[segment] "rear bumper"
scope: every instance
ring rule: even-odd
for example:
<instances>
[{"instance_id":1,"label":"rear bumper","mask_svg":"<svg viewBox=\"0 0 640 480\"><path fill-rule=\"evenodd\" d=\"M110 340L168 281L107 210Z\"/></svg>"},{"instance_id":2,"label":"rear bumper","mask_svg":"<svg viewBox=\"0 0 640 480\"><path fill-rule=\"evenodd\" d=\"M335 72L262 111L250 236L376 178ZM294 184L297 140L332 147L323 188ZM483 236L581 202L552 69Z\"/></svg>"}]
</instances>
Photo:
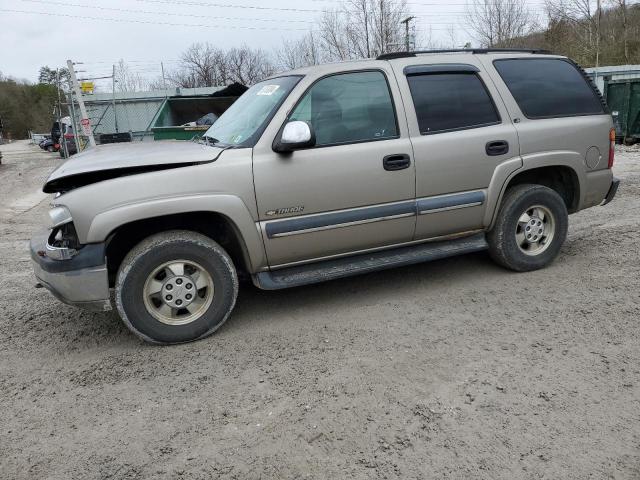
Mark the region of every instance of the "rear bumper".
<instances>
[{"instance_id":1,"label":"rear bumper","mask_svg":"<svg viewBox=\"0 0 640 480\"><path fill-rule=\"evenodd\" d=\"M615 196L617 192L620 182L619 178L614 177L611 183L611 185L608 191L602 204L603 205L605 205L611 202Z\"/></svg>"},{"instance_id":2,"label":"rear bumper","mask_svg":"<svg viewBox=\"0 0 640 480\"><path fill-rule=\"evenodd\" d=\"M112 309L110 298L107 269L104 255L105 249L103 244L88 245L81 249L71 258L63 260L58 260L48 256L47 235L39 235L31 239L30 250L34 272L37 280L57 298L64 303L96 311L108 311Z\"/></svg>"}]
</instances>

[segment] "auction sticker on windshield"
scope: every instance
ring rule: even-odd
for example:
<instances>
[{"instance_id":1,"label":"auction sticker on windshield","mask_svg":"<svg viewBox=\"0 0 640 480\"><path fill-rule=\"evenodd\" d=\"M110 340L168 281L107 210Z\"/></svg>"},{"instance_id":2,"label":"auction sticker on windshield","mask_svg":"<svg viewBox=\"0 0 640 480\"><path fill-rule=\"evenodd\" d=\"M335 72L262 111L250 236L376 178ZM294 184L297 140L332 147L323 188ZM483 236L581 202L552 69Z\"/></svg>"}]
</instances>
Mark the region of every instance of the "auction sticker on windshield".
<instances>
[{"instance_id":1,"label":"auction sticker on windshield","mask_svg":"<svg viewBox=\"0 0 640 480\"><path fill-rule=\"evenodd\" d=\"M257 95L264 95L269 96L276 92L279 88L281 86L277 85L264 85L257 93Z\"/></svg>"}]
</instances>

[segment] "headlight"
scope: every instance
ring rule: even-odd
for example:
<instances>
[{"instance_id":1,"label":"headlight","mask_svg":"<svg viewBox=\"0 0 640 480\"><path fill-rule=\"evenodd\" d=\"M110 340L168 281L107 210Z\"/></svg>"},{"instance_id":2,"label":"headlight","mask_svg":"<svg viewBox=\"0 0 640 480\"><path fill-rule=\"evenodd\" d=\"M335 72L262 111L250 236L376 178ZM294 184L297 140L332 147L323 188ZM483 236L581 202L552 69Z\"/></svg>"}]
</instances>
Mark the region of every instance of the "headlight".
<instances>
[{"instance_id":1,"label":"headlight","mask_svg":"<svg viewBox=\"0 0 640 480\"><path fill-rule=\"evenodd\" d=\"M73 221L71 214L67 208L63 206L57 206L49 211L49 215L51 220L50 228L55 228Z\"/></svg>"}]
</instances>

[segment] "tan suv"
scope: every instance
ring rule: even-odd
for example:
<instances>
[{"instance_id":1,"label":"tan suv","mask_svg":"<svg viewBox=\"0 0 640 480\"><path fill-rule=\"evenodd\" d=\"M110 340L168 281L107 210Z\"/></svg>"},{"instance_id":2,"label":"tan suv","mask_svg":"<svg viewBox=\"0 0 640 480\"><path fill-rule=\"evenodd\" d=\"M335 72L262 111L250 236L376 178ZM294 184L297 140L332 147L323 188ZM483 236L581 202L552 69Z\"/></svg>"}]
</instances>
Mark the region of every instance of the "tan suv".
<instances>
[{"instance_id":1,"label":"tan suv","mask_svg":"<svg viewBox=\"0 0 640 480\"><path fill-rule=\"evenodd\" d=\"M232 312L238 291L238 271L248 274L258 288L273 289L292 287L485 249L501 265L520 272L544 267L556 257L566 237L569 213L611 201L619 183L612 176L614 141L613 122L600 95L578 67L566 58L535 51L464 50L392 54L377 59L311 67L280 74L251 87L208 131L201 142L157 142L100 146L73 157L51 175L43 191L56 194L49 232L32 240L31 251L37 279L65 303L111 310L110 290L114 289L116 306L127 327L145 340L157 343L179 343L205 337L220 327Z\"/></svg>"}]
</instances>

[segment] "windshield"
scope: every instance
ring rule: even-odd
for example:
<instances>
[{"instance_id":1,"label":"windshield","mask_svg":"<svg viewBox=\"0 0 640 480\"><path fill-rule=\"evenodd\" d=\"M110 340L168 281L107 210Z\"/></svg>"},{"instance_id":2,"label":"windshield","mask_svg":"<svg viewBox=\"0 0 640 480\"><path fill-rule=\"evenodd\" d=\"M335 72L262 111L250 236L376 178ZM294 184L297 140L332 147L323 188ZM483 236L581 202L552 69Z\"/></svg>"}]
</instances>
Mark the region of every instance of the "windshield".
<instances>
[{"instance_id":1,"label":"windshield","mask_svg":"<svg viewBox=\"0 0 640 480\"><path fill-rule=\"evenodd\" d=\"M204 136L206 141L222 146L253 147L271 118L301 77L297 76L285 76L264 81L255 85L245 92L207 131Z\"/></svg>"}]
</instances>

